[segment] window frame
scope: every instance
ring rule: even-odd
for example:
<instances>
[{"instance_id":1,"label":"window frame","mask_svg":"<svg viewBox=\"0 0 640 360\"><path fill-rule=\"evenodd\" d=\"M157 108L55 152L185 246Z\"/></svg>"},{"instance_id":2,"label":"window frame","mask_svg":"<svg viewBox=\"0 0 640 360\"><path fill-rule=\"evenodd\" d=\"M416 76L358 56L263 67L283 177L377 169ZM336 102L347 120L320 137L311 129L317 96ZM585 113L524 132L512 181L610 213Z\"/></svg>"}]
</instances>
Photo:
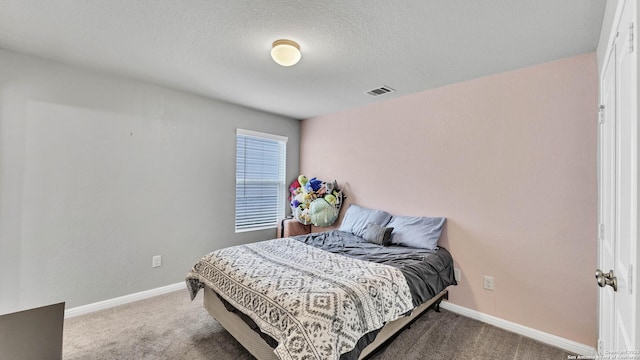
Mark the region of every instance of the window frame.
<instances>
[{"instance_id":1,"label":"window frame","mask_svg":"<svg viewBox=\"0 0 640 360\"><path fill-rule=\"evenodd\" d=\"M286 173L287 147L288 137L279 135L237 128L236 131L236 172L235 176L236 186L234 222L235 233L263 230L276 228L279 221L285 216L286 188ZM267 141L272 141L277 143L278 149L278 179L255 179L239 178L239 160L246 164L247 156L243 159L239 159L239 153L238 149L240 137L251 138ZM242 217L239 218L239 185L254 184L261 184L277 184L277 199L275 219L274 223L268 223L264 224L259 222L252 224L247 224L239 226L239 221ZM269 218L264 216L263 219Z\"/></svg>"}]
</instances>

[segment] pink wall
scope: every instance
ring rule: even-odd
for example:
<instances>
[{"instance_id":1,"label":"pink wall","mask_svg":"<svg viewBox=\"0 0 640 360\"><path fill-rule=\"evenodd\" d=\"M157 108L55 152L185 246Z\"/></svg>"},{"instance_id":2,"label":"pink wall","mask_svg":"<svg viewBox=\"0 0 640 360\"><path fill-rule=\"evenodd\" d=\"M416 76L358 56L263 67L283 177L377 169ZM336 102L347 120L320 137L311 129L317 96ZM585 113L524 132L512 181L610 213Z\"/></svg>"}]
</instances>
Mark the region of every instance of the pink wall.
<instances>
[{"instance_id":1,"label":"pink wall","mask_svg":"<svg viewBox=\"0 0 640 360\"><path fill-rule=\"evenodd\" d=\"M596 267L597 190L596 177L596 146L597 71L595 53L579 56L452 85L322 117L304 120L301 129L301 170L305 175L339 180L352 202L402 215L446 216L449 221L440 244L449 249L462 273L460 285L451 289L450 302L587 345L595 347L597 338L596 311L597 292L592 273ZM483 290L483 275L495 277L495 291Z\"/></svg>"}]
</instances>

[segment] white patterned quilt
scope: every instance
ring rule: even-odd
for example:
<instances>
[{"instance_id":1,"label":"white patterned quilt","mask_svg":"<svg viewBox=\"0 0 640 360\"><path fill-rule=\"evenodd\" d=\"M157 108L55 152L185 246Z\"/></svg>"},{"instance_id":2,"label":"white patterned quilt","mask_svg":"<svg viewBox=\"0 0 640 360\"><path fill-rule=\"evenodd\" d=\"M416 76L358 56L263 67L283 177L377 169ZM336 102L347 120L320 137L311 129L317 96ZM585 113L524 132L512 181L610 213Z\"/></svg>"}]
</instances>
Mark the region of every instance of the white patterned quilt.
<instances>
[{"instance_id":1,"label":"white patterned quilt","mask_svg":"<svg viewBox=\"0 0 640 360\"><path fill-rule=\"evenodd\" d=\"M255 321L262 331L275 339L279 343L274 352L281 360L339 359L341 354L351 351L363 335L381 327L387 322L397 319L412 309L412 299L409 288L402 272L394 267L350 258L322 250L289 238L285 238L231 247L215 251L203 257L188 274L186 280L193 299L201 287L207 285L232 305Z\"/></svg>"}]
</instances>

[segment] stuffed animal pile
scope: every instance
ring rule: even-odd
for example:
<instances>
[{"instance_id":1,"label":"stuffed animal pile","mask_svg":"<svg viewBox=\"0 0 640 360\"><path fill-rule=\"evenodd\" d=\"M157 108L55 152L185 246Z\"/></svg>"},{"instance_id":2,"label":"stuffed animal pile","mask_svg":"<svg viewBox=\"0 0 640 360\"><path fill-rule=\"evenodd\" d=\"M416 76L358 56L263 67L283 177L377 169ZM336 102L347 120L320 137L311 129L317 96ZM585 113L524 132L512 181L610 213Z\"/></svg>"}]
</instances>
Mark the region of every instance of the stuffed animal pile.
<instances>
[{"instance_id":1,"label":"stuffed animal pile","mask_svg":"<svg viewBox=\"0 0 640 360\"><path fill-rule=\"evenodd\" d=\"M338 217L344 196L342 192L338 187L337 182L330 183L322 181L314 177L310 179L301 174L297 179L292 182L289 188L290 194L290 202L293 217L305 225L312 224L316 226L328 226L334 223Z\"/></svg>"}]
</instances>

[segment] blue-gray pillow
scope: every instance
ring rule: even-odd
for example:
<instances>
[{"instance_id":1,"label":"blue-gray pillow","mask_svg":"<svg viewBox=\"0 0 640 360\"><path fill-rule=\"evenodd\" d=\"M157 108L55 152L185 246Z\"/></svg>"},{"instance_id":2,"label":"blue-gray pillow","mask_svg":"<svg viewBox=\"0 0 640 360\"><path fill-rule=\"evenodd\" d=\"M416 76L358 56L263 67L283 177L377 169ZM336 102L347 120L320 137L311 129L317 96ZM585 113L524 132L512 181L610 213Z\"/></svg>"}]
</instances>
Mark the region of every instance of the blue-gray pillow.
<instances>
[{"instance_id":1,"label":"blue-gray pillow","mask_svg":"<svg viewBox=\"0 0 640 360\"><path fill-rule=\"evenodd\" d=\"M393 216L387 226L395 228L392 234L391 244L417 248L433 250L437 248L438 243L446 218L440 217L421 217Z\"/></svg>"},{"instance_id":2,"label":"blue-gray pillow","mask_svg":"<svg viewBox=\"0 0 640 360\"><path fill-rule=\"evenodd\" d=\"M391 236L393 229L392 227L385 227L375 224L370 223L366 225L365 231L362 237L365 240L369 242L384 246L390 245L391 240Z\"/></svg>"},{"instance_id":3,"label":"blue-gray pillow","mask_svg":"<svg viewBox=\"0 0 640 360\"><path fill-rule=\"evenodd\" d=\"M338 230L352 233L357 236L362 237L364 234L367 224L371 223L382 226L387 225L391 218L390 214L384 211L365 208L352 203L345 213L343 220Z\"/></svg>"}]
</instances>

